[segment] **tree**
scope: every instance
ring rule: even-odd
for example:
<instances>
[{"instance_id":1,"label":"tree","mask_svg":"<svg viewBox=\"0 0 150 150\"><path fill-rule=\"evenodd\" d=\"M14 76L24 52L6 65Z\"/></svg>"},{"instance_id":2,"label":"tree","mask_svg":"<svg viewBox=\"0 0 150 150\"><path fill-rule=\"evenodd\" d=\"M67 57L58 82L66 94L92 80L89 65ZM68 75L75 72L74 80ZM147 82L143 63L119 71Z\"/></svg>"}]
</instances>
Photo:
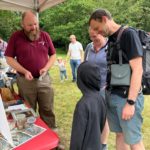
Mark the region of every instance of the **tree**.
<instances>
[{"instance_id":1,"label":"tree","mask_svg":"<svg viewBox=\"0 0 150 150\"><path fill-rule=\"evenodd\" d=\"M77 41L78 40L83 44L84 48L89 41L90 41L88 33L88 21L91 14L95 9L100 8L105 8L109 10L111 12L114 19L118 23L146 30L146 31L150 31L149 27L150 21L150 1L146 0L85 0L87 1L81 0L66 0L65 2L47 10L41 13L40 14L40 21L41 29L42 27L45 31L49 32L55 45L55 47L62 47L63 49L67 49L69 41L69 35L74 33L77 37ZM12 32L18 29L20 29L20 23L21 13L8 11L4 11L0 10L0 36L2 36L7 41L9 37Z\"/></svg>"},{"instance_id":2,"label":"tree","mask_svg":"<svg viewBox=\"0 0 150 150\"><path fill-rule=\"evenodd\" d=\"M149 33L150 31L150 1L144 0L143 1L143 2L141 6L142 11L141 16L141 20L142 24L141 24L144 30L148 31Z\"/></svg>"},{"instance_id":3,"label":"tree","mask_svg":"<svg viewBox=\"0 0 150 150\"><path fill-rule=\"evenodd\" d=\"M9 38L11 34L11 33L20 28L19 21L20 23L20 13L16 12L15 12L0 10L0 35L3 39L7 41Z\"/></svg>"},{"instance_id":4,"label":"tree","mask_svg":"<svg viewBox=\"0 0 150 150\"><path fill-rule=\"evenodd\" d=\"M47 11L46 11L40 15L40 18L44 24L44 29L49 32L51 36L54 41L54 43L64 45L65 48L67 48L69 37L70 34L74 34L76 35L78 40L85 46L89 41L88 31L88 20L91 12L92 12L96 5L93 4L97 3L92 0L88 0L86 3L82 0L75 1L73 0L69 0L64 4L60 5L57 7L50 9Z\"/></svg>"}]
</instances>

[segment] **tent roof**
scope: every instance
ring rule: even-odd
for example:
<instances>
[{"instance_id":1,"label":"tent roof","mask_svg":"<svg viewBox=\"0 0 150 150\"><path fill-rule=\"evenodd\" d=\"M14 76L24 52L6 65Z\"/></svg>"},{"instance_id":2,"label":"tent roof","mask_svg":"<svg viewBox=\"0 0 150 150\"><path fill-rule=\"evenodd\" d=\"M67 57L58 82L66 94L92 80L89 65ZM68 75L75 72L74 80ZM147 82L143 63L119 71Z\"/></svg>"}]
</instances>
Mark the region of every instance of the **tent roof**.
<instances>
[{"instance_id":1,"label":"tent roof","mask_svg":"<svg viewBox=\"0 0 150 150\"><path fill-rule=\"evenodd\" d=\"M66 0L0 0L0 9L7 10L17 11L21 11L23 12L30 9L37 11L35 12L40 12L45 10L58 4L65 1Z\"/></svg>"}]
</instances>

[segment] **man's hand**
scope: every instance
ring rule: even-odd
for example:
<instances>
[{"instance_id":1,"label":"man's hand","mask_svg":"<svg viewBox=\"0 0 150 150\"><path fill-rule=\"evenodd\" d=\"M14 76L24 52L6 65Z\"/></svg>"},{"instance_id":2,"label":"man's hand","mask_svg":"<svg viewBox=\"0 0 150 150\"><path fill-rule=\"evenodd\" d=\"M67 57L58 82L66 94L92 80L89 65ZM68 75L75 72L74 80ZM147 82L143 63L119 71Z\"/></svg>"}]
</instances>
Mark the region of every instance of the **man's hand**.
<instances>
[{"instance_id":1,"label":"man's hand","mask_svg":"<svg viewBox=\"0 0 150 150\"><path fill-rule=\"evenodd\" d=\"M48 70L46 68L42 68L39 73L41 74L39 75L45 74Z\"/></svg>"},{"instance_id":2,"label":"man's hand","mask_svg":"<svg viewBox=\"0 0 150 150\"><path fill-rule=\"evenodd\" d=\"M27 80L33 80L33 77L31 73L32 72L26 71L24 75Z\"/></svg>"},{"instance_id":3,"label":"man's hand","mask_svg":"<svg viewBox=\"0 0 150 150\"><path fill-rule=\"evenodd\" d=\"M135 105L131 105L127 103L126 103L122 111L122 119L124 120L128 120L132 118L134 114L135 110Z\"/></svg>"}]
</instances>

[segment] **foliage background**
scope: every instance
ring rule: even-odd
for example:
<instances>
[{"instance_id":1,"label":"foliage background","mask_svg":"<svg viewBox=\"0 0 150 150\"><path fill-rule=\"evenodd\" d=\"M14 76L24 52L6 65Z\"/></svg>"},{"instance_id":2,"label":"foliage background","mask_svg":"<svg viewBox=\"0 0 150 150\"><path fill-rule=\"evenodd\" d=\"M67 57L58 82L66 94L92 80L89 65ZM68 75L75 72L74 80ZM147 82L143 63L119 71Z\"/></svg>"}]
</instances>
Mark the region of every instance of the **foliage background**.
<instances>
[{"instance_id":1,"label":"foliage background","mask_svg":"<svg viewBox=\"0 0 150 150\"><path fill-rule=\"evenodd\" d=\"M88 20L90 15L95 9L100 8L106 8L112 13L114 20L121 24L127 24L127 25L146 30L146 31L150 31L150 1L146 0L85 0L76 0L78 1L72 0L66 0L65 2L61 4L47 10L41 13L40 13L39 17L41 28L48 32L51 36L55 45L55 47L60 47L66 50L68 46L69 40L69 38L68 38L70 34L74 34L78 37L76 38L83 44L84 48L89 41L88 32L87 33L88 27ZM13 32L17 29L20 29L20 23L21 13L17 12L12 12L8 11L0 10L0 36L1 36L6 40L8 40L12 32Z\"/></svg>"}]
</instances>

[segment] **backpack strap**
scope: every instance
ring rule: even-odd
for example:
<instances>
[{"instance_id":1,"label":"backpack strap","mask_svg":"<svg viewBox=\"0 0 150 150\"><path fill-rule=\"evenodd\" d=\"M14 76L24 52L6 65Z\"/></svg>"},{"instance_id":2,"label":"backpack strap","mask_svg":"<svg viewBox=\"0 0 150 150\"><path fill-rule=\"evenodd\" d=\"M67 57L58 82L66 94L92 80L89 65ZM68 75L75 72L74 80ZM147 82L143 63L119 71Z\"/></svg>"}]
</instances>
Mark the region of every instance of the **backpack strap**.
<instances>
[{"instance_id":1,"label":"backpack strap","mask_svg":"<svg viewBox=\"0 0 150 150\"><path fill-rule=\"evenodd\" d=\"M122 34L124 31L125 30L129 27L128 26L124 26L123 28L122 26L118 34L117 38L117 42L121 42L120 41Z\"/></svg>"},{"instance_id":2,"label":"backpack strap","mask_svg":"<svg viewBox=\"0 0 150 150\"><path fill-rule=\"evenodd\" d=\"M116 44L117 44L116 48L118 49L119 57L119 63L121 66L122 62L122 58L123 54L120 44L120 40L123 33L128 27L129 26L125 26L121 28L118 34ZM127 56L125 55L124 56L127 60Z\"/></svg>"}]
</instances>

